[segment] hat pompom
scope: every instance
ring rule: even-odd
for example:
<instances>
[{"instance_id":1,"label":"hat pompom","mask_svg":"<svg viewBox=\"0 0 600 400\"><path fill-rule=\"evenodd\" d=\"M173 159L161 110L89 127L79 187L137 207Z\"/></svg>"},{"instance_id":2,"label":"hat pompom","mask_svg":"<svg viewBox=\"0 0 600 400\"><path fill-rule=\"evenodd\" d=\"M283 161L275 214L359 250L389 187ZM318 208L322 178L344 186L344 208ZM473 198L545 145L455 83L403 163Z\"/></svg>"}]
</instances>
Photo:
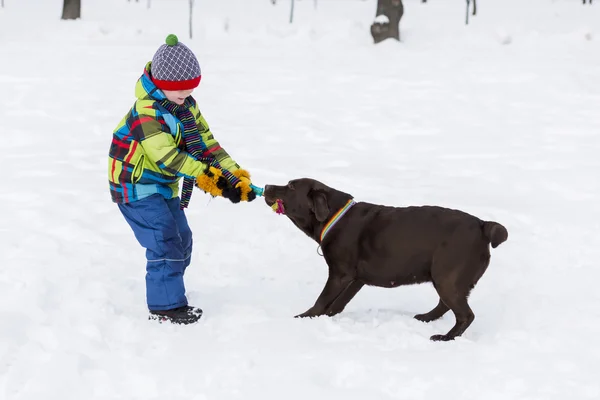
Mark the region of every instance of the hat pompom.
<instances>
[{"instance_id":1,"label":"hat pompom","mask_svg":"<svg viewBox=\"0 0 600 400\"><path fill-rule=\"evenodd\" d=\"M178 44L178 37L174 34L170 34L166 37L165 42L168 46L174 46Z\"/></svg>"}]
</instances>

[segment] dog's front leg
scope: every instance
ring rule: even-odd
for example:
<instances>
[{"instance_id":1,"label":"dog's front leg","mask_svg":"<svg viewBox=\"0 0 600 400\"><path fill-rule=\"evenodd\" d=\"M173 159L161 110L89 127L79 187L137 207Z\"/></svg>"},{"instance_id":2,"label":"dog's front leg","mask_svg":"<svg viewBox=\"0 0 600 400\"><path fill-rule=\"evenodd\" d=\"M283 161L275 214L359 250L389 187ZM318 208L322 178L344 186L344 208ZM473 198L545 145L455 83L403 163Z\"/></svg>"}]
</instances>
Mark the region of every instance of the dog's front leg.
<instances>
[{"instance_id":1,"label":"dog's front leg","mask_svg":"<svg viewBox=\"0 0 600 400\"><path fill-rule=\"evenodd\" d=\"M312 308L301 314L295 316L296 318L313 317L324 315L329 305L331 305L346 288L351 284L353 280L351 276L342 276L330 274L324 288Z\"/></svg>"},{"instance_id":2,"label":"dog's front leg","mask_svg":"<svg viewBox=\"0 0 600 400\"><path fill-rule=\"evenodd\" d=\"M329 316L332 316L342 312L345 307L360 290L364 285L364 283L357 280L353 280L343 289L339 296L334 299L332 303L329 304L326 310L326 314Z\"/></svg>"}]
</instances>

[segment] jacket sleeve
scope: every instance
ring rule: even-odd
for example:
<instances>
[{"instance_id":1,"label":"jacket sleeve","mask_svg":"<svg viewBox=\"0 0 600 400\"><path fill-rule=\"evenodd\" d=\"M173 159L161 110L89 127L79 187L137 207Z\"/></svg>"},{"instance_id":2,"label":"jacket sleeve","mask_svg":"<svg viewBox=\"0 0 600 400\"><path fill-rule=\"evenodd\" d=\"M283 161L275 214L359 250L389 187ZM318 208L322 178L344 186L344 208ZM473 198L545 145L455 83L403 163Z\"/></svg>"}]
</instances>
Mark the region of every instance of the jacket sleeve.
<instances>
[{"instance_id":1,"label":"jacket sleeve","mask_svg":"<svg viewBox=\"0 0 600 400\"><path fill-rule=\"evenodd\" d=\"M196 119L196 125L207 148L207 153L218 161L222 168L233 172L241 168L240 167L219 143L214 137L205 119L200 112L197 106L193 106L192 111Z\"/></svg>"},{"instance_id":2,"label":"jacket sleeve","mask_svg":"<svg viewBox=\"0 0 600 400\"><path fill-rule=\"evenodd\" d=\"M138 114L131 127L131 131L134 137L141 145L147 158L158 166L166 175L188 177L196 177L204 172L206 165L193 157L188 153L177 148L174 138L170 133L163 131L160 123L156 120L155 116L143 113L145 110L154 111L150 108L144 108L141 104L136 107Z\"/></svg>"}]
</instances>

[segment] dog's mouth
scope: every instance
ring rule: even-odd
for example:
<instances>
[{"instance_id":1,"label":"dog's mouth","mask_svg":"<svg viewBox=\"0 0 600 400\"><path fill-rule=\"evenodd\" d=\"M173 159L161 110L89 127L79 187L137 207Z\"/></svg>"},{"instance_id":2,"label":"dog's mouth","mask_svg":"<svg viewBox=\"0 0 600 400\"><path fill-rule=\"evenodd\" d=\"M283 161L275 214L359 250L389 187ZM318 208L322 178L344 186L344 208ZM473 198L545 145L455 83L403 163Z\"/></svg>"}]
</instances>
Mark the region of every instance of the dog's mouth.
<instances>
[{"instance_id":1,"label":"dog's mouth","mask_svg":"<svg viewBox=\"0 0 600 400\"><path fill-rule=\"evenodd\" d=\"M285 209L284 205L283 200L277 197L277 186L266 185L264 191L264 198L267 205L272 208L272 210L278 214L285 214Z\"/></svg>"}]
</instances>

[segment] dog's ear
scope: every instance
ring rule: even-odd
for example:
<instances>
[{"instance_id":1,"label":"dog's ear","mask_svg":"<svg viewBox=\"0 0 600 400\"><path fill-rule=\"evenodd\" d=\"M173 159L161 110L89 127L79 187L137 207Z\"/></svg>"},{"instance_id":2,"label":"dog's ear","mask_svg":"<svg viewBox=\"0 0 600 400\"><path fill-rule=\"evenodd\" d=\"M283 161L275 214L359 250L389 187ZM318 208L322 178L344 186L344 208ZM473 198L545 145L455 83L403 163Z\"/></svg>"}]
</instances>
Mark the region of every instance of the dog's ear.
<instances>
[{"instance_id":1,"label":"dog's ear","mask_svg":"<svg viewBox=\"0 0 600 400\"><path fill-rule=\"evenodd\" d=\"M310 210L314 213L316 217L319 222L323 222L328 216L330 211L328 205L326 196L324 192L312 190L310 191L308 197Z\"/></svg>"}]
</instances>

